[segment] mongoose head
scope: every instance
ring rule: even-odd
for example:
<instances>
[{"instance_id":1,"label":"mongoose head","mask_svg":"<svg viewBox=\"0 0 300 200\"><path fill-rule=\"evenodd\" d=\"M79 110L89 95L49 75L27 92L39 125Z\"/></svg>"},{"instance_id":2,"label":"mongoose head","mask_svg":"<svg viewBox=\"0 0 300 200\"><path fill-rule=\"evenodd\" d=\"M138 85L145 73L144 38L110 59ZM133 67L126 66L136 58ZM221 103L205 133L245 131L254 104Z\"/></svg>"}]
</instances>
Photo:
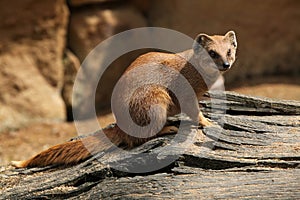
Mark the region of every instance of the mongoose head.
<instances>
[{"instance_id":1,"label":"mongoose head","mask_svg":"<svg viewBox=\"0 0 300 200\"><path fill-rule=\"evenodd\" d=\"M236 58L237 41L236 39L235 32L233 31L228 31L224 36L222 35L217 35L211 36L204 34L199 34L196 38L194 42L193 47L194 54L199 54L201 50L201 46L205 49L216 65L220 71L224 72L230 69Z\"/></svg>"}]
</instances>

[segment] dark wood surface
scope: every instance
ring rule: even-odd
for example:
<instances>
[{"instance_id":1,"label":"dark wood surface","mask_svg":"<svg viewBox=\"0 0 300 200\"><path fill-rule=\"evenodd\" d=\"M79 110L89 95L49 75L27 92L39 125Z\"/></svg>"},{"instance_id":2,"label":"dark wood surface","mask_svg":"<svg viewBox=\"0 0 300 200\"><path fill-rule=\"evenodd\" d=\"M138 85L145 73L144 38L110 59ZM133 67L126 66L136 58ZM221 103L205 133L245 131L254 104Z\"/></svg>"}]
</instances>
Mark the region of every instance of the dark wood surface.
<instances>
[{"instance_id":1,"label":"dark wood surface","mask_svg":"<svg viewBox=\"0 0 300 200\"><path fill-rule=\"evenodd\" d=\"M100 152L97 159L93 158L75 166L66 168L47 168L15 169L10 166L2 166L0 173L0 199L95 199L251 199L300 199L300 102L274 100L251 97L227 92L225 93L211 93L213 101L208 100L200 102L206 115L214 120L217 125L202 129L192 124L183 116L170 118L169 124L184 127L180 134L167 136L154 139L139 147L127 153L117 151L111 151L104 154ZM140 169L144 170L152 166L158 166L166 162L170 163L161 169L146 173L131 173ZM119 166L117 169L110 166Z\"/></svg>"}]
</instances>

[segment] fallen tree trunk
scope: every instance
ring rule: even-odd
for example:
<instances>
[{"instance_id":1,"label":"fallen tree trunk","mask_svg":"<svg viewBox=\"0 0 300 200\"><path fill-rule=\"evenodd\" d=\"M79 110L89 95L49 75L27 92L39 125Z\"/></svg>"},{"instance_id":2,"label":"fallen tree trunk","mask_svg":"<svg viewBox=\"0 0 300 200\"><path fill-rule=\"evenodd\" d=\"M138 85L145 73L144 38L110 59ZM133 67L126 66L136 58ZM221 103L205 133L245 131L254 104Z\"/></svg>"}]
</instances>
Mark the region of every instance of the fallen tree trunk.
<instances>
[{"instance_id":1,"label":"fallen tree trunk","mask_svg":"<svg viewBox=\"0 0 300 200\"><path fill-rule=\"evenodd\" d=\"M125 198L130 199L150 198L161 199L170 198L174 199L181 198L193 199L220 198L234 199L239 198L251 199L255 198L300 199L300 103L295 101L279 101L245 96L229 92L224 93L210 93L215 101L202 101L203 110L213 119L217 120L219 125L201 129L191 123L184 117L170 118L169 125L190 127L180 134L167 136L154 139L126 154L115 151L100 153L98 159L92 158L76 166L65 168L52 168L14 169L10 167L2 167L0 174L1 199L30 199L34 198L43 199L102 199L106 198L115 199ZM159 166L167 160L171 161L165 167L146 173L131 173L137 169L146 169L150 166ZM111 166L118 166L117 170Z\"/></svg>"}]
</instances>

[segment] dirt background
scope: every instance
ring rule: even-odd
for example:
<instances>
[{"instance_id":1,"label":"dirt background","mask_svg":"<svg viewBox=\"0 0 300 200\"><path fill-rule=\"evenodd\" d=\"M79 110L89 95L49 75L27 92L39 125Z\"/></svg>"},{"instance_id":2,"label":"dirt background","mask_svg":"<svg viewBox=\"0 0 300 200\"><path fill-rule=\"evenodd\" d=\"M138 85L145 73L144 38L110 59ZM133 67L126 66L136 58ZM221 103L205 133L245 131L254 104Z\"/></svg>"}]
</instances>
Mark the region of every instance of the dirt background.
<instances>
[{"instance_id":1,"label":"dirt background","mask_svg":"<svg viewBox=\"0 0 300 200\"><path fill-rule=\"evenodd\" d=\"M84 111L87 105L81 102L79 97L78 104L72 105L71 97L74 80L82 62L87 55L96 45L115 34L129 29L148 26L156 26L170 28L184 33L193 38L200 32L211 34L223 34L229 30L233 30L237 33L238 43L238 58L232 70L225 75L227 89L250 95L293 100L300 100L300 25L300 0L264 0L243 1L237 0L226 1L214 0L191 0L187 1L175 0L45 0L31 0L15 1L2 0L0 6L0 164L6 164L12 160L25 159L34 154L55 144L66 141L77 134L73 122L66 122L72 118L72 106ZM121 57L112 63L102 78L97 91L95 100L97 113L103 113L109 109L111 93L115 83L130 62L146 50L132 52ZM99 117L102 127L113 122L113 116L109 114ZM83 88L79 93L83 96L90 94L88 88Z\"/></svg>"}]
</instances>

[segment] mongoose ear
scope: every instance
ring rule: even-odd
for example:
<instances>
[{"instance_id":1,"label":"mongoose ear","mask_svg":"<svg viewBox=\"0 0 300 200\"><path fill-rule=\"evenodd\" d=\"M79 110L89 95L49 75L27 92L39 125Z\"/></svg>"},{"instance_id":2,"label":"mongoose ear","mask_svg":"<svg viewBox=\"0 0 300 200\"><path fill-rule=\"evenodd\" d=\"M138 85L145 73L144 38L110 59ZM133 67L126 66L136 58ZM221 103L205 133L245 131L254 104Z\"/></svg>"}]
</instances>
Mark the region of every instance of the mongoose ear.
<instances>
[{"instance_id":1,"label":"mongoose ear","mask_svg":"<svg viewBox=\"0 0 300 200\"><path fill-rule=\"evenodd\" d=\"M236 36L234 31L229 31L225 34L225 38L228 39L235 48L237 47L237 41Z\"/></svg>"},{"instance_id":2,"label":"mongoose ear","mask_svg":"<svg viewBox=\"0 0 300 200\"><path fill-rule=\"evenodd\" d=\"M193 45L193 49L196 55L197 54L200 52L201 48L207 46L208 43L212 42L212 39L207 35L202 33L198 35L197 36L194 41Z\"/></svg>"}]
</instances>

